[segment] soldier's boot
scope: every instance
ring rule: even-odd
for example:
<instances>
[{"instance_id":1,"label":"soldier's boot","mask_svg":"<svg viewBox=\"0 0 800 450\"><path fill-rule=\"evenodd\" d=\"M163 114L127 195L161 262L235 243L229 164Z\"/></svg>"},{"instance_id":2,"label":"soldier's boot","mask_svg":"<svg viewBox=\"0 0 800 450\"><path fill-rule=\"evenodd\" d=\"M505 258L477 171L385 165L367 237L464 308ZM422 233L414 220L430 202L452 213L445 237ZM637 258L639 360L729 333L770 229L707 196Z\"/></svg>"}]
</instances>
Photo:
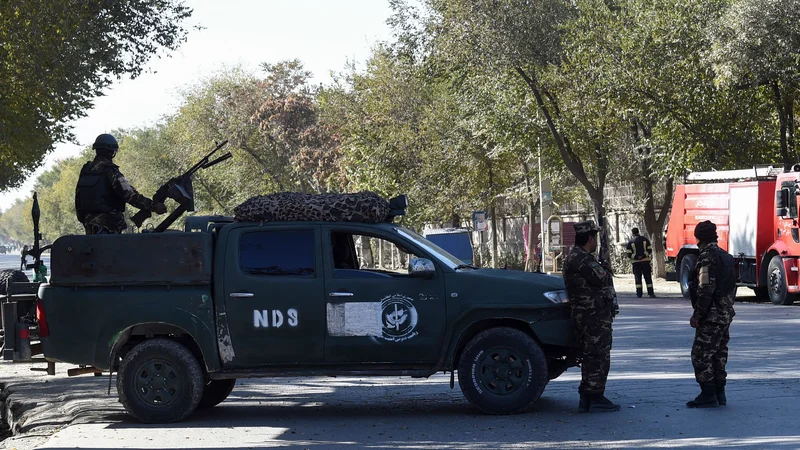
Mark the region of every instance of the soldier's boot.
<instances>
[{"instance_id":1,"label":"soldier's boot","mask_svg":"<svg viewBox=\"0 0 800 450\"><path fill-rule=\"evenodd\" d=\"M590 409L590 396L589 394L581 393L580 395L579 410L580 413L588 413Z\"/></svg>"},{"instance_id":2,"label":"soldier's boot","mask_svg":"<svg viewBox=\"0 0 800 450\"><path fill-rule=\"evenodd\" d=\"M620 410L621 406L612 402L608 399L602 394L592 394L589 398L589 405L588 412L592 413L603 412L615 412Z\"/></svg>"},{"instance_id":3,"label":"soldier's boot","mask_svg":"<svg viewBox=\"0 0 800 450\"><path fill-rule=\"evenodd\" d=\"M720 406L723 406L727 404L725 389L726 381L725 380L721 381L715 381L715 392L717 400Z\"/></svg>"},{"instance_id":4,"label":"soldier's boot","mask_svg":"<svg viewBox=\"0 0 800 450\"><path fill-rule=\"evenodd\" d=\"M700 384L701 392L694 400L687 402L687 407L692 408L705 408L718 407L719 403L717 397L715 384L713 383L704 383Z\"/></svg>"}]
</instances>

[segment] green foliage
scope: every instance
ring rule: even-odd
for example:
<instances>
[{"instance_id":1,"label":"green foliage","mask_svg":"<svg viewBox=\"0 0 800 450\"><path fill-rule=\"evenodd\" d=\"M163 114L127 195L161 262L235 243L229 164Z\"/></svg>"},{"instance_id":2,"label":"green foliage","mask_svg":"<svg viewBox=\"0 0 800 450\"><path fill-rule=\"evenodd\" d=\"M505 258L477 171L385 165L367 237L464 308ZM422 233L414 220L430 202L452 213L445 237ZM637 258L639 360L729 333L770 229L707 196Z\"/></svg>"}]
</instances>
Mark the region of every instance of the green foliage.
<instances>
[{"instance_id":1,"label":"green foliage","mask_svg":"<svg viewBox=\"0 0 800 450\"><path fill-rule=\"evenodd\" d=\"M736 0L717 21L712 29L713 45L710 60L714 63L717 79L723 87L754 90L764 105L771 105L777 113L780 129L779 134L781 158L786 169L798 161L795 137L796 122L795 114L800 94L800 8L795 0Z\"/></svg>"},{"instance_id":2,"label":"green foliage","mask_svg":"<svg viewBox=\"0 0 800 450\"><path fill-rule=\"evenodd\" d=\"M135 77L141 73L147 61L161 50L174 50L185 40L187 31L182 25L192 12L178 0L83 1L53 0L0 1L0 79L4 81L0 101L0 191L19 186L27 175L42 163L44 156L53 149L53 143L72 138L67 122L83 116L92 106L92 100L117 78L127 75Z\"/></svg>"}]
</instances>

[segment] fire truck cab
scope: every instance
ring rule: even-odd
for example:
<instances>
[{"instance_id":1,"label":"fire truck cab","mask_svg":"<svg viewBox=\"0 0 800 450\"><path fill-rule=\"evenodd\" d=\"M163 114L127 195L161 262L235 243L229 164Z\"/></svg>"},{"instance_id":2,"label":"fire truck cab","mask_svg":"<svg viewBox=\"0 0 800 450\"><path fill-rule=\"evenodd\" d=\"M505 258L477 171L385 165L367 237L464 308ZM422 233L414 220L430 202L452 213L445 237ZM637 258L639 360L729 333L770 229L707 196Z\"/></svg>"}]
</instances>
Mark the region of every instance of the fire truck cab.
<instances>
[{"instance_id":1,"label":"fire truck cab","mask_svg":"<svg viewBox=\"0 0 800 450\"><path fill-rule=\"evenodd\" d=\"M685 184L676 186L666 237L666 255L674 264L684 297L689 297L688 282L699 252L694 235L695 225L708 219L716 224L720 247L730 253L737 261L737 285L752 288L759 297L768 298L776 305L791 305L800 295L800 230L798 212L798 195L800 191L800 163L788 171L772 166L758 166L751 169L692 173L687 176Z\"/></svg>"}]
</instances>

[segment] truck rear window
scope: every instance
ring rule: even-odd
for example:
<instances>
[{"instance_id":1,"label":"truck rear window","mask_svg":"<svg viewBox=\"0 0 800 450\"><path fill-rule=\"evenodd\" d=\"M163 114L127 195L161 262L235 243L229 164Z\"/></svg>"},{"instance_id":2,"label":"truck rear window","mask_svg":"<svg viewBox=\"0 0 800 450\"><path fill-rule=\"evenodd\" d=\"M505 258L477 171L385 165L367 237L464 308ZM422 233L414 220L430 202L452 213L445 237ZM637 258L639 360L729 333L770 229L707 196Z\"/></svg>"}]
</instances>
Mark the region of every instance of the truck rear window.
<instances>
[{"instance_id":1,"label":"truck rear window","mask_svg":"<svg viewBox=\"0 0 800 450\"><path fill-rule=\"evenodd\" d=\"M311 277L315 276L315 235L314 230L283 230L250 232L242 234L239 244L239 262L242 272L249 275L268 276L304 276Z\"/></svg>"}]
</instances>

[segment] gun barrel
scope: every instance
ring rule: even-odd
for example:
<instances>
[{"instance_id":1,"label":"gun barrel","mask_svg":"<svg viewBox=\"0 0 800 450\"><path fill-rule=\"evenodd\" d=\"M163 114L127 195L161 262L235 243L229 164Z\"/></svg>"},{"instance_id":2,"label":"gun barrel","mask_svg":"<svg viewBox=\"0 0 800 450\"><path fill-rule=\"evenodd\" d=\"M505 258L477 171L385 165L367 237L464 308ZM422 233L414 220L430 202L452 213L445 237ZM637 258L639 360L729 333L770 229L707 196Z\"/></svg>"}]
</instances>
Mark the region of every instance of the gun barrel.
<instances>
[{"instance_id":1,"label":"gun barrel","mask_svg":"<svg viewBox=\"0 0 800 450\"><path fill-rule=\"evenodd\" d=\"M203 170L211 167L232 157L232 154L233 153L229 152L225 154L216 159L206 163L202 166Z\"/></svg>"}]
</instances>

